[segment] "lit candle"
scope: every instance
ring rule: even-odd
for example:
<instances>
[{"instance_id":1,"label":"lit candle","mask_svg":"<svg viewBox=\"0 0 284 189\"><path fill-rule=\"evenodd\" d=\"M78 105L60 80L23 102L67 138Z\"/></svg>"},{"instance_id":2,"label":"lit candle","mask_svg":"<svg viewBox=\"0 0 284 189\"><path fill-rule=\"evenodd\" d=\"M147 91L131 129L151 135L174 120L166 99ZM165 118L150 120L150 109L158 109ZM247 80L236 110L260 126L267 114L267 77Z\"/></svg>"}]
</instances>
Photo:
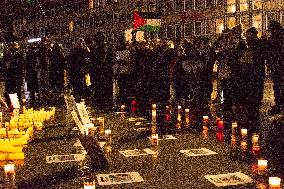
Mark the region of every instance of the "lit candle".
<instances>
[{"instance_id":1,"label":"lit candle","mask_svg":"<svg viewBox=\"0 0 284 189\"><path fill-rule=\"evenodd\" d=\"M95 189L95 184L92 182L85 182L84 185L84 189Z\"/></svg>"},{"instance_id":2,"label":"lit candle","mask_svg":"<svg viewBox=\"0 0 284 189\"><path fill-rule=\"evenodd\" d=\"M121 112L124 112L125 110L125 105L121 105Z\"/></svg>"},{"instance_id":3,"label":"lit candle","mask_svg":"<svg viewBox=\"0 0 284 189\"><path fill-rule=\"evenodd\" d=\"M252 136L252 140L253 146L258 146L259 137L260 136L256 134Z\"/></svg>"},{"instance_id":4,"label":"lit candle","mask_svg":"<svg viewBox=\"0 0 284 189\"><path fill-rule=\"evenodd\" d=\"M152 110L156 110L156 104L152 104Z\"/></svg>"},{"instance_id":5,"label":"lit candle","mask_svg":"<svg viewBox=\"0 0 284 189\"><path fill-rule=\"evenodd\" d=\"M258 171L266 171L267 169L267 160L258 160Z\"/></svg>"},{"instance_id":6,"label":"lit candle","mask_svg":"<svg viewBox=\"0 0 284 189\"><path fill-rule=\"evenodd\" d=\"M182 117L180 113L178 113L177 120L179 122L181 122L182 119L180 118Z\"/></svg>"},{"instance_id":7,"label":"lit candle","mask_svg":"<svg viewBox=\"0 0 284 189\"><path fill-rule=\"evenodd\" d=\"M156 146L157 144L158 146L158 134L152 134L152 145Z\"/></svg>"},{"instance_id":8,"label":"lit candle","mask_svg":"<svg viewBox=\"0 0 284 189\"><path fill-rule=\"evenodd\" d=\"M111 139L111 131L112 130L108 129L106 131L105 129L105 134L107 141L108 139L110 143Z\"/></svg>"},{"instance_id":9,"label":"lit candle","mask_svg":"<svg viewBox=\"0 0 284 189\"><path fill-rule=\"evenodd\" d=\"M222 120L218 120L217 122L217 126L219 129L223 129L224 127L224 122Z\"/></svg>"},{"instance_id":10,"label":"lit candle","mask_svg":"<svg viewBox=\"0 0 284 189\"><path fill-rule=\"evenodd\" d=\"M237 123L235 122L232 123L232 128L235 129L237 128Z\"/></svg>"},{"instance_id":11,"label":"lit candle","mask_svg":"<svg viewBox=\"0 0 284 189\"><path fill-rule=\"evenodd\" d=\"M209 117L210 116L203 116L203 120L206 121L208 121Z\"/></svg>"},{"instance_id":12,"label":"lit candle","mask_svg":"<svg viewBox=\"0 0 284 189\"><path fill-rule=\"evenodd\" d=\"M4 165L4 168L5 174L14 174L15 172L15 168L14 164L8 164Z\"/></svg>"},{"instance_id":13,"label":"lit candle","mask_svg":"<svg viewBox=\"0 0 284 189\"><path fill-rule=\"evenodd\" d=\"M278 177L269 177L269 189L280 189L281 179Z\"/></svg>"},{"instance_id":14,"label":"lit candle","mask_svg":"<svg viewBox=\"0 0 284 189\"><path fill-rule=\"evenodd\" d=\"M241 134L244 139L247 135L247 129L241 129Z\"/></svg>"},{"instance_id":15,"label":"lit candle","mask_svg":"<svg viewBox=\"0 0 284 189\"><path fill-rule=\"evenodd\" d=\"M241 147L244 152L247 148L247 142L246 141L242 141L241 143Z\"/></svg>"},{"instance_id":16,"label":"lit candle","mask_svg":"<svg viewBox=\"0 0 284 189\"><path fill-rule=\"evenodd\" d=\"M152 122L156 123L156 118L157 114L156 110L152 110Z\"/></svg>"},{"instance_id":17,"label":"lit candle","mask_svg":"<svg viewBox=\"0 0 284 189\"><path fill-rule=\"evenodd\" d=\"M178 107L178 111L180 111L182 107L179 105Z\"/></svg>"}]
</instances>

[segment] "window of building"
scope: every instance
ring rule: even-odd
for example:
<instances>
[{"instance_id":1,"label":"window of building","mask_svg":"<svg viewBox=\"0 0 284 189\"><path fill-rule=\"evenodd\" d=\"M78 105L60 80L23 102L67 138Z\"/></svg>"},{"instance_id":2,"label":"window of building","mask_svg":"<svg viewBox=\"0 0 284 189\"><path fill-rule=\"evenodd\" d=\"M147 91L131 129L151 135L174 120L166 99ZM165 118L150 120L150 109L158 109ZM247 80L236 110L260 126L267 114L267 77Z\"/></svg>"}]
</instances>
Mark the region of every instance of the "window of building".
<instances>
[{"instance_id":1,"label":"window of building","mask_svg":"<svg viewBox=\"0 0 284 189\"><path fill-rule=\"evenodd\" d=\"M211 35L213 32L213 27L214 23L213 25L212 20L205 20L204 23L204 31L205 35Z\"/></svg>"},{"instance_id":2,"label":"window of building","mask_svg":"<svg viewBox=\"0 0 284 189\"><path fill-rule=\"evenodd\" d=\"M185 11L193 10L194 8L194 0L185 0Z\"/></svg>"},{"instance_id":3,"label":"window of building","mask_svg":"<svg viewBox=\"0 0 284 189\"><path fill-rule=\"evenodd\" d=\"M261 36L262 28L262 15L260 14L256 14L258 15L253 15L252 20L253 27L254 27L259 31L258 35Z\"/></svg>"},{"instance_id":4,"label":"window of building","mask_svg":"<svg viewBox=\"0 0 284 189\"><path fill-rule=\"evenodd\" d=\"M242 24L242 28L244 32L245 31L250 28L249 17L249 15L244 15L240 17L240 23Z\"/></svg>"},{"instance_id":5,"label":"window of building","mask_svg":"<svg viewBox=\"0 0 284 189\"><path fill-rule=\"evenodd\" d=\"M236 27L236 18L234 17L228 17L227 20L227 27L230 29L234 27L235 25Z\"/></svg>"},{"instance_id":6,"label":"window of building","mask_svg":"<svg viewBox=\"0 0 284 189\"><path fill-rule=\"evenodd\" d=\"M280 21L278 20L278 16L277 12L268 12L267 11L265 20L266 24L266 29L267 29L269 22L273 20L276 21Z\"/></svg>"},{"instance_id":7,"label":"window of building","mask_svg":"<svg viewBox=\"0 0 284 189\"><path fill-rule=\"evenodd\" d=\"M201 21L197 21L196 23L195 21L195 35L202 35L203 34L202 23Z\"/></svg>"},{"instance_id":8,"label":"window of building","mask_svg":"<svg viewBox=\"0 0 284 189\"><path fill-rule=\"evenodd\" d=\"M174 30L173 26L169 26L171 25L167 26L166 31L166 37L167 39L171 39L174 38Z\"/></svg>"},{"instance_id":9,"label":"window of building","mask_svg":"<svg viewBox=\"0 0 284 189\"><path fill-rule=\"evenodd\" d=\"M212 8L214 4L214 0L205 0L205 7L208 8Z\"/></svg>"},{"instance_id":10,"label":"window of building","mask_svg":"<svg viewBox=\"0 0 284 189\"><path fill-rule=\"evenodd\" d=\"M180 38L182 33L182 29L181 25L175 25L175 38Z\"/></svg>"},{"instance_id":11,"label":"window of building","mask_svg":"<svg viewBox=\"0 0 284 189\"><path fill-rule=\"evenodd\" d=\"M193 35L194 35L194 23L192 22L188 23L185 23L184 26L184 35L185 37L189 37Z\"/></svg>"},{"instance_id":12,"label":"window of building","mask_svg":"<svg viewBox=\"0 0 284 189\"><path fill-rule=\"evenodd\" d=\"M252 9L255 10L262 9L262 0L252 0Z\"/></svg>"},{"instance_id":13,"label":"window of building","mask_svg":"<svg viewBox=\"0 0 284 189\"><path fill-rule=\"evenodd\" d=\"M216 34L221 34L224 29L224 19L220 18L221 19L216 19Z\"/></svg>"},{"instance_id":14,"label":"window of building","mask_svg":"<svg viewBox=\"0 0 284 189\"><path fill-rule=\"evenodd\" d=\"M184 11L184 5L185 1L183 0L176 0L176 7L175 5L176 9L176 12L180 13Z\"/></svg>"},{"instance_id":15,"label":"window of building","mask_svg":"<svg viewBox=\"0 0 284 189\"><path fill-rule=\"evenodd\" d=\"M247 11L248 11L248 0L240 0L240 12Z\"/></svg>"},{"instance_id":16,"label":"window of building","mask_svg":"<svg viewBox=\"0 0 284 189\"><path fill-rule=\"evenodd\" d=\"M235 13L236 11L236 0L227 0L227 12L230 13Z\"/></svg>"},{"instance_id":17,"label":"window of building","mask_svg":"<svg viewBox=\"0 0 284 189\"><path fill-rule=\"evenodd\" d=\"M198 10L203 9L205 6L205 0L195 0L195 9Z\"/></svg>"}]
</instances>

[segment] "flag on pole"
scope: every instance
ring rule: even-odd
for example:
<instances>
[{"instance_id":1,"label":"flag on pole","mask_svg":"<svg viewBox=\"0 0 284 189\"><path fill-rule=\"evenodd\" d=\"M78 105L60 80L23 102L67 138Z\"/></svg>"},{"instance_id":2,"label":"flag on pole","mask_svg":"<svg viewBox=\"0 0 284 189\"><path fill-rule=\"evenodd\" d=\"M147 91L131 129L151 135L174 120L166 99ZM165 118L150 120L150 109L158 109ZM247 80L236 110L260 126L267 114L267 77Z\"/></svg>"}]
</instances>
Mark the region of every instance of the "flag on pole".
<instances>
[{"instance_id":1,"label":"flag on pole","mask_svg":"<svg viewBox=\"0 0 284 189\"><path fill-rule=\"evenodd\" d=\"M134 19L133 25L133 29L137 31L158 31L160 30L161 22L161 15L157 13L151 12L142 12L134 11L133 17Z\"/></svg>"}]
</instances>

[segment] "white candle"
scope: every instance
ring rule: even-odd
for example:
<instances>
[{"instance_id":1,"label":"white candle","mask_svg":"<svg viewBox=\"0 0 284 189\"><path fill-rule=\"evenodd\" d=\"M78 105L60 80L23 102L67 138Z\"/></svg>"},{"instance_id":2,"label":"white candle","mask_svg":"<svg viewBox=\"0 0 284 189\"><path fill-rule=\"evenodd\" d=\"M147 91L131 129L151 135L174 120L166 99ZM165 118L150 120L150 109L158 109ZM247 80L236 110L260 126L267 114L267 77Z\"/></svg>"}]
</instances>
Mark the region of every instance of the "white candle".
<instances>
[{"instance_id":1,"label":"white candle","mask_svg":"<svg viewBox=\"0 0 284 189\"><path fill-rule=\"evenodd\" d=\"M182 107L179 105L178 107L178 111L180 111Z\"/></svg>"},{"instance_id":2,"label":"white candle","mask_svg":"<svg viewBox=\"0 0 284 189\"><path fill-rule=\"evenodd\" d=\"M280 189L281 179L278 177L269 177L269 188L272 189Z\"/></svg>"},{"instance_id":3,"label":"white candle","mask_svg":"<svg viewBox=\"0 0 284 189\"><path fill-rule=\"evenodd\" d=\"M242 137L246 137L247 133L247 129L241 129L241 133Z\"/></svg>"},{"instance_id":4,"label":"white candle","mask_svg":"<svg viewBox=\"0 0 284 189\"><path fill-rule=\"evenodd\" d=\"M152 109L155 110L156 110L156 104L152 104Z\"/></svg>"},{"instance_id":5,"label":"white candle","mask_svg":"<svg viewBox=\"0 0 284 189\"><path fill-rule=\"evenodd\" d=\"M258 170L261 171L266 171L267 169L267 160L258 160Z\"/></svg>"},{"instance_id":6,"label":"white candle","mask_svg":"<svg viewBox=\"0 0 284 189\"><path fill-rule=\"evenodd\" d=\"M15 168L14 164L8 164L4 165L4 170L6 174L14 174L15 172Z\"/></svg>"},{"instance_id":7,"label":"white candle","mask_svg":"<svg viewBox=\"0 0 284 189\"><path fill-rule=\"evenodd\" d=\"M152 110L152 122L156 123L154 122L156 122L156 118L157 114L156 110Z\"/></svg>"}]
</instances>

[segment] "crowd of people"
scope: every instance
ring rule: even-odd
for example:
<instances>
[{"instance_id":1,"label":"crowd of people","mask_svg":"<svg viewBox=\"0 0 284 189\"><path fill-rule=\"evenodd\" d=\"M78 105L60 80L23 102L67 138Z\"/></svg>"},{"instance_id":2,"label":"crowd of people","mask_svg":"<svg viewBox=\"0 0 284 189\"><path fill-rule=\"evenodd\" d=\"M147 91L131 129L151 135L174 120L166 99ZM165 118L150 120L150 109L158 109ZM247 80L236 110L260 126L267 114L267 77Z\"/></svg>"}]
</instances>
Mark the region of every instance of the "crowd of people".
<instances>
[{"instance_id":1,"label":"crowd of people","mask_svg":"<svg viewBox=\"0 0 284 189\"><path fill-rule=\"evenodd\" d=\"M257 29L253 27L244 32L240 24L231 29L225 29L217 40L212 42L207 37L195 37L190 40L183 40L176 48L172 48L164 41L157 41L150 43L142 42L134 42L128 45L123 39L112 45L106 42L102 34L98 33L94 41L81 38L77 39L67 54L63 53L61 46L57 43L51 44L47 38L43 38L39 45L32 44L24 54L16 43L12 43L3 58L1 67L6 88L6 99L9 105L8 93L17 93L20 99L23 95L23 85L26 80L31 102L35 103L38 101L50 104L54 98L60 96L64 89L72 89L75 98L90 98L94 104L101 107L105 104L111 104L115 98L122 103L126 103L130 97L135 97L139 103L141 110L153 102L165 104L174 99L180 104L196 110L194 114L199 115L197 121L210 112L209 107L213 88L212 83L214 76L213 67L218 67L216 77L218 88L218 94L215 101L222 101L222 115L227 122L237 121L243 127L248 127L255 132L259 127L259 109L262 103L265 75L265 64L270 69L274 87L275 106L270 111L271 115L282 112L284 107L284 32L282 27L278 22L272 21L269 25L270 36L259 38Z\"/></svg>"}]
</instances>

